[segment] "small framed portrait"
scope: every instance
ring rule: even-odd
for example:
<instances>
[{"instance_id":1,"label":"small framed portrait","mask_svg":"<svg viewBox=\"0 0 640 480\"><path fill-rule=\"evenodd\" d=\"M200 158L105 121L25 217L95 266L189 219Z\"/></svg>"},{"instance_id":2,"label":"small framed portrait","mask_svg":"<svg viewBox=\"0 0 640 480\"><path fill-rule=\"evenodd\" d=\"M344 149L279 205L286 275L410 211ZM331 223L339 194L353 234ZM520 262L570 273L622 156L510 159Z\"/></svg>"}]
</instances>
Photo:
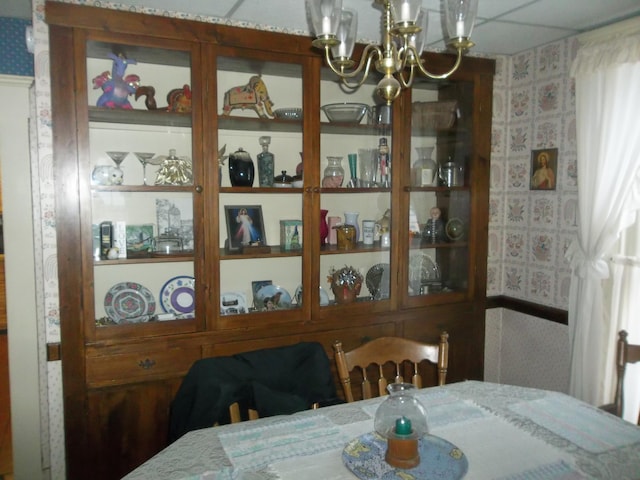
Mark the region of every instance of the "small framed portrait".
<instances>
[{"instance_id":1,"label":"small framed portrait","mask_svg":"<svg viewBox=\"0 0 640 480\"><path fill-rule=\"evenodd\" d=\"M240 251L243 247L267 245L263 220L262 207L254 205L250 206L241 205L239 206L225 206L225 212L228 241L227 249L231 251Z\"/></svg>"},{"instance_id":2,"label":"small framed portrait","mask_svg":"<svg viewBox=\"0 0 640 480\"><path fill-rule=\"evenodd\" d=\"M261 280L259 281L252 281L252 290L253 298L252 302L255 309L260 310L264 308L264 305L259 305L258 298L258 292L264 287L272 284L272 280Z\"/></svg>"},{"instance_id":3,"label":"small framed portrait","mask_svg":"<svg viewBox=\"0 0 640 480\"><path fill-rule=\"evenodd\" d=\"M556 190L557 168L558 148L547 149L531 150L531 173L530 190Z\"/></svg>"}]
</instances>

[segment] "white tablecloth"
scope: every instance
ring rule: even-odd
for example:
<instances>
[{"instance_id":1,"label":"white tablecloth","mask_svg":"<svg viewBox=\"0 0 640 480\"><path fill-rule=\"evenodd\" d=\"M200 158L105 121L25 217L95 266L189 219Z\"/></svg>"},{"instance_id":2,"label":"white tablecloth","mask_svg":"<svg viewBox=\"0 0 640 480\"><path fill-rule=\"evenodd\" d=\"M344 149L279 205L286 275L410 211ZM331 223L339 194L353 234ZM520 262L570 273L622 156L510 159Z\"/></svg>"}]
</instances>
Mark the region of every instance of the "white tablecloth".
<instances>
[{"instance_id":1,"label":"white tablecloth","mask_svg":"<svg viewBox=\"0 0 640 480\"><path fill-rule=\"evenodd\" d=\"M470 381L419 390L416 396L427 409L430 433L447 440L461 449L468 459L467 479L536 480L540 479L573 480L597 478L611 480L640 479L640 428L563 394L520 387ZM345 444L362 434L372 431L375 412L382 399L373 399L310 411L190 432L125 477L126 480L152 479L175 480L352 480L356 478L343 464L342 453Z\"/></svg>"}]
</instances>

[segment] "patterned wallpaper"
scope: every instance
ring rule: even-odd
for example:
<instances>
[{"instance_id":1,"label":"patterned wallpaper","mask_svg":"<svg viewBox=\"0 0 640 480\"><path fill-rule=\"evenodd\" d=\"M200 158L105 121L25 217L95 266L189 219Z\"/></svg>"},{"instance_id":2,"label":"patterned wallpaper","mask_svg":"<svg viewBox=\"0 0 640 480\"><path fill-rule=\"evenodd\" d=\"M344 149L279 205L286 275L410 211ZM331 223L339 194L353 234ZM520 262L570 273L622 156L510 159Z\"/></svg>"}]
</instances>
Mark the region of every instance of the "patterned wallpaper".
<instances>
[{"instance_id":1,"label":"patterned wallpaper","mask_svg":"<svg viewBox=\"0 0 640 480\"><path fill-rule=\"evenodd\" d=\"M15 18L0 17L0 74L27 76L34 76L33 57L27 50L25 39L25 28L32 23L28 20Z\"/></svg>"},{"instance_id":2,"label":"patterned wallpaper","mask_svg":"<svg viewBox=\"0 0 640 480\"><path fill-rule=\"evenodd\" d=\"M570 268L563 254L577 230L577 190L575 112L575 86L568 73L577 47L577 40L572 38L556 42L509 57L499 59L494 87L492 142L488 276L488 295L504 295L563 309L567 309L569 292ZM555 190L530 190L531 166L531 149L558 148L558 154Z\"/></svg>"}]
</instances>

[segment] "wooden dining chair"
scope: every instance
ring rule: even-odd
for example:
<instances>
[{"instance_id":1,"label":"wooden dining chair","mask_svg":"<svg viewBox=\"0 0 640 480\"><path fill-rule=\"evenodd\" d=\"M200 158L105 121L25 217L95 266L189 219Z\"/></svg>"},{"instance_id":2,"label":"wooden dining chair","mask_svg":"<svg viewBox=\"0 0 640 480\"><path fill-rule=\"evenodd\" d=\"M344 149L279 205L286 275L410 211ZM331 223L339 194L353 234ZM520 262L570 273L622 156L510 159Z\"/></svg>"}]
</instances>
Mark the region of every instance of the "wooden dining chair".
<instances>
[{"instance_id":1,"label":"wooden dining chair","mask_svg":"<svg viewBox=\"0 0 640 480\"><path fill-rule=\"evenodd\" d=\"M238 423L243 421L243 415L240 406L239 402L233 402L229 407L229 411L231 423ZM245 417L249 420L255 420L259 418L259 415L257 411L251 408L248 408Z\"/></svg>"},{"instance_id":2,"label":"wooden dining chair","mask_svg":"<svg viewBox=\"0 0 640 480\"><path fill-rule=\"evenodd\" d=\"M640 345L629 344L627 339L628 334L625 330L621 330L618 336L616 352L616 359L617 379L613 408L604 408L619 417L623 416L624 388L624 379L627 364L640 362ZM640 414L636 423L640 426Z\"/></svg>"},{"instance_id":3,"label":"wooden dining chair","mask_svg":"<svg viewBox=\"0 0 640 480\"><path fill-rule=\"evenodd\" d=\"M384 368L388 363L393 363L395 367L392 383L399 383L404 382L403 371L403 363L408 361L413 364L411 382L418 388L422 388L422 379L418 369L420 362L427 361L437 366L437 385L445 385L448 363L448 332L443 332L440 336L440 341L436 344L424 344L415 341L397 337L384 337L378 338L347 352L343 350L341 341L335 341L333 345L337 370L343 388L346 402L354 402L354 395L352 389L351 372L358 369L362 380L362 398L367 399L373 396L372 382L377 385L377 396L387 395L386 388L389 382L385 376ZM377 365L376 378L370 380L371 365Z\"/></svg>"}]
</instances>

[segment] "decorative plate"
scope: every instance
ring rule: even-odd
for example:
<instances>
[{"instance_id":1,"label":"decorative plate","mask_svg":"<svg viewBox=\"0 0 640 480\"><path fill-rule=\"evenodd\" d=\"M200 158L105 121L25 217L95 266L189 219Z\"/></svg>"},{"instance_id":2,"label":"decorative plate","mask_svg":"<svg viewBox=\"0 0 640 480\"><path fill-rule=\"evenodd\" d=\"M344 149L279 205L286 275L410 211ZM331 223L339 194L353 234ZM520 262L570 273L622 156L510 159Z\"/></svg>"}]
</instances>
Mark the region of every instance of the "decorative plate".
<instances>
[{"instance_id":1,"label":"decorative plate","mask_svg":"<svg viewBox=\"0 0 640 480\"><path fill-rule=\"evenodd\" d=\"M327 306L330 302L329 297L326 291L320 286L319 288L320 292L320 306ZM302 306L302 285L299 285L296 289L295 294L294 292L294 297L298 306Z\"/></svg>"},{"instance_id":2,"label":"decorative plate","mask_svg":"<svg viewBox=\"0 0 640 480\"><path fill-rule=\"evenodd\" d=\"M420 463L417 467L409 469L402 469L393 467L384 461L386 450L386 440L374 432L361 435L346 445L342 453L343 462L352 473L361 480L429 480L433 479L444 480L457 480L462 478L468 470L468 460L462 451L454 445L439 437L431 435L425 435L419 442Z\"/></svg>"},{"instance_id":3,"label":"decorative plate","mask_svg":"<svg viewBox=\"0 0 640 480\"><path fill-rule=\"evenodd\" d=\"M409 276L410 282L417 282L423 284L440 280L440 269L436 262L426 253L418 253L411 256L409 267Z\"/></svg>"},{"instance_id":4,"label":"decorative plate","mask_svg":"<svg viewBox=\"0 0 640 480\"><path fill-rule=\"evenodd\" d=\"M387 263L381 263L373 266L369 269L365 277L365 283L372 297L376 300L389 298L390 272L390 265Z\"/></svg>"},{"instance_id":5,"label":"decorative plate","mask_svg":"<svg viewBox=\"0 0 640 480\"><path fill-rule=\"evenodd\" d=\"M239 292L225 292L221 294L220 311L222 315L243 314L248 312L248 308L247 304L246 297L243 293Z\"/></svg>"},{"instance_id":6,"label":"decorative plate","mask_svg":"<svg viewBox=\"0 0 640 480\"><path fill-rule=\"evenodd\" d=\"M168 313L172 313L176 315L181 315L193 313L195 308L195 290L194 292L195 281L194 277L186 276L176 276L167 281L160 290L160 303L164 311Z\"/></svg>"},{"instance_id":7,"label":"decorative plate","mask_svg":"<svg viewBox=\"0 0 640 480\"><path fill-rule=\"evenodd\" d=\"M275 285L266 285L258 290L257 295L257 304L259 309L268 310L286 309L291 308L291 304L292 302L290 294L282 287Z\"/></svg>"},{"instance_id":8,"label":"decorative plate","mask_svg":"<svg viewBox=\"0 0 640 480\"><path fill-rule=\"evenodd\" d=\"M121 282L111 287L105 296L104 305L108 317L116 323L138 323L148 321L155 311L156 303L153 295L147 288L140 284L133 282Z\"/></svg>"},{"instance_id":9,"label":"decorative plate","mask_svg":"<svg viewBox=\"0 0 640 480\"><path fill-rule=\"evenodd\" d=\"M447 236L450 240L455 241L460 240L464 235L465 231L463 222L458 218L452 218L447 221L445 228L445 232Z\"/></svg>"}]
</instances>

